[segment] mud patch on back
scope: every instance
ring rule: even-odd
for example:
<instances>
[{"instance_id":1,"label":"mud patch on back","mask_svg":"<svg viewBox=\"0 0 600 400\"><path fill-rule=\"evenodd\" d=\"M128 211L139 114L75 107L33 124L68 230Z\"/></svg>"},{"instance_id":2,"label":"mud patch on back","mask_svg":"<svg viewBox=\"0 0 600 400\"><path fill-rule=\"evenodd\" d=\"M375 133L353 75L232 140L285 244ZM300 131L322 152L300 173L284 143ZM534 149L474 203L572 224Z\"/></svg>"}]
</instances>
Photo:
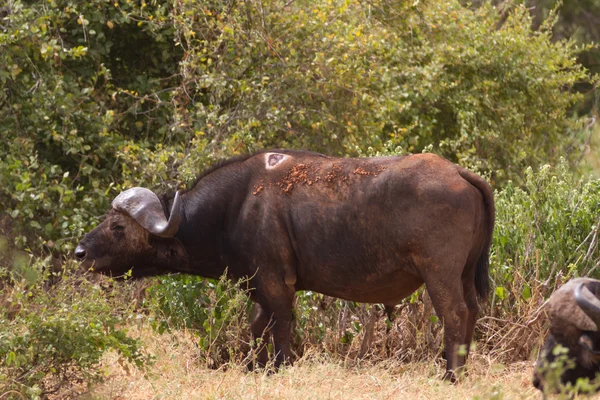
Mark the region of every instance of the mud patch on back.
<instances>
[{"instance_id":1,"label":"mud patch on back","mask_svg":"<svg viewBox=\"0 0 600 400\"><path fill-rule=\"evenodd\" d=\"M380 173L387 169L387 167L385 166L378 166L380 167L376 167L374 171L370 171L365 169L361 167L357 167L353 172L354 175L369 176L377 176L379 172Z\"/></svg>"},{"instance_id":2,"label":"mud patch on back","mask_svg":"<svg viewBox=\"0 0 600 400\"><path fill-rule=\"evenodd\" d=\"M265 165L266 169L273 169L277 167L277 166L281 164L289 158L289 156L284 154L278 153L265 153Z\"/></svg>"},{"instance_id":3,"label":"mud patch on back","mask_svg":"<svg viewBox=\"0 0 600 400\"><path fill-rule=\"evenodd\" d=\"M291 167L287 173L277 184L282 190L286 194L290 194L293 189L295 185L302 184L312 185L312 184L320 179L320 178L314 176L314 172L311 164L298 163Z\"/></svg>"},{"instance_id":4,"label":"mud patch on back","mask_svg":"<svg viewBox=\"0 0 600 400\"><path fill-rule=\"evenodd\" d=\"M263 189L264 191L264 179L261 179L259 184L258 185L254 185L254 188L253 195L258 195Z\"/></svg>"},{"instance_id":5,"label":"mud patch on back","mask_svg":"<svg viewBox=\"0 0 600 400\"><path fill-rule=\"evenodd\" d=\"M284 194L290 194L296 186L311 186L320 183L331 189L338 187L343 183L348 183L349 179L348 175L344 172L341 164L333 164L329 169L323 170L319 167L315 167L309 163L296 163L286 173L277 184L281 189Z\"/></svg>"}]
</instances>

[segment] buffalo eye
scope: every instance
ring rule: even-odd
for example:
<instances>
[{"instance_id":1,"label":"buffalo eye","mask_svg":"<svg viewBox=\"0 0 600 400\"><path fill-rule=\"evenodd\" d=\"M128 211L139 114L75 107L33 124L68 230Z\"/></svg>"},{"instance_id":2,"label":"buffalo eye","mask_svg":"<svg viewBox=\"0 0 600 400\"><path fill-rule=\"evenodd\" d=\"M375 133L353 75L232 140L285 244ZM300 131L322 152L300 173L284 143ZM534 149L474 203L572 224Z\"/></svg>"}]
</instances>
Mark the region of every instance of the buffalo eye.
<instances>
[{"instance_id":1,"label":"buffalo eye","mask_svg":"<svg viewBox=\"0 0 600 400\"><path fill-rule=\"evenodd\" d=\"M123 232L125 228L124 227L124 226L118 224L114 224L110 226L110 228L111 230L117 232Z\"/></svg>"}]
</instances>

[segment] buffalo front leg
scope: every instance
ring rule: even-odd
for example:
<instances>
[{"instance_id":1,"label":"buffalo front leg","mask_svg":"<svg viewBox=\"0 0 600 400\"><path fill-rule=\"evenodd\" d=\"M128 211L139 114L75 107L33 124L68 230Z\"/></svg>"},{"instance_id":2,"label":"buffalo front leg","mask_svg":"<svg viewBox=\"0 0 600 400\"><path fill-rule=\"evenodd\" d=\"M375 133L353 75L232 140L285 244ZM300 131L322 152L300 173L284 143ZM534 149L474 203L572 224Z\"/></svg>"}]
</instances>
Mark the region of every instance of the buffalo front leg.
<instances>
[{"instance_id":1,"label":"buffalo front leg","mask_svg":"<svg viewBox=\"0 0 600 400\"><path fill-rule=\"evenodd\" d=\"M254 339L261 338L257 358L258 365L265 366L268 360L268 352L267 347L269 336L272 336L274 344L275 362L275 367L278 368L285 363L291 363L291 349L290 342L292 315L293 293L292 296L279 296L260 303L256 303L252 325L252 332Z\"/></svg>"},{"instance_id":2,"label":"buffalo front leg","mask_svg":"<svg viewBox=\"0 0 600 400\"><path fill-rule=\"evenodd\" d=\"M257 347L256 354L256 363L255 367L264 368L268 361L268 343L270 336L270 329L272 325L271 317L259 303L255 303L253 311L251 326L252 337L254 342Z\"/></svg>"},{"instance_id":3,"label":"buffalo front leg","mask_svg":"<svg viewBox=\"0 0 600 400\"><path fill-rule=\"evenodd\" d=\"M447 363L444 378L454 382L456 381L456 372L465 364L465 356L467 349L461 349L461 346L466 346L467 323L469 315L469 311L463 296L462 283L460 278L455 280L447 278L443 280L436 280L432 282L426 282L426 286L436 312L443 324L446 359Z\"/></svg>"},{"instance_id":4,"label":"buffalo front leg","mask_svg":"<svg viewBox=\"0 0 600 400\"><path fill-rule=\"evenodd\" d=\"M273 328L273 337L275 352L275 367L278 368L282 365L287 364L291 364L291 348L290 343L292 315L291 309L289 315L281 316L276 317L275 324Z\"/></svg>"},{"instance_id":5,"label":"buffalo front leg","mask_svg":"<svg viewBox=\"0 0 600 400\"><path fill-rule=\"evenodd\" d=\"M275 367L279 368L282 364L291 363L291 348L290 344L292 313L293 301L295 293L291 288L285 286L271 285L269 292L264 297L265 301L263 307L269 317L269 325L274 344L275 362Z\"/></svg>"}]
</instances>

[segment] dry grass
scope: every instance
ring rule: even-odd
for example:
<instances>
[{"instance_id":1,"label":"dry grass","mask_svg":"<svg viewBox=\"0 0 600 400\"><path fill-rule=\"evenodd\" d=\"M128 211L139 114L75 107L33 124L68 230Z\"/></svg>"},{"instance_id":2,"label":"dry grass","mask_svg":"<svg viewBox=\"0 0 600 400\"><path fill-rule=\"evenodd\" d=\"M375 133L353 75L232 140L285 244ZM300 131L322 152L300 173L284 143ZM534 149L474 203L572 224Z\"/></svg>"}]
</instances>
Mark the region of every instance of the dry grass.
<instances>
[{"instance_id":1,"label":"dry grass","mask_svg":"<svg viewBox=\"0 0 600 400\"><path fill-rule=\"evenodd\" d=\"M243 366L235 365L215 370L206 369L198 359L198 352L191 335L181 332L170 335L159 335L143 327L140 332L148 350L156 356L156 363L150 368L149 377L139 370L123 368L117 354L109 354L105 358L108 374L106 381L96 386L90 392L80 395L80 399L292 399L423 399L516 398L520 399L539 398L539 393L531 385L532 362L515 363L505 366L493 362L485 357L475 354L469 361L469 376L463 378L459 385L451 385L440 380L443 370L443 363L432 361L405 363L389 360L376 363L349 361L324 356L322 352L308 352L292 366L274 374L247 372Z\"/></svg>"}]
</instances>

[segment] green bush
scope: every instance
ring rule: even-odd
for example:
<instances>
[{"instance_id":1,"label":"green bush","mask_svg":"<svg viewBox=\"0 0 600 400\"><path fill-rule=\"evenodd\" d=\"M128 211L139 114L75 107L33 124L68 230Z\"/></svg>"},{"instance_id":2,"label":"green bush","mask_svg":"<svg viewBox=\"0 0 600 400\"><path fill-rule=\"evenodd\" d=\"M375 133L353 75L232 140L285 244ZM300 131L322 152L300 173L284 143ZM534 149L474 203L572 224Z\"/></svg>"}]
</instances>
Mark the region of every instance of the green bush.
<instances>
[{"instance_id":1,"label":"green bush","mask_svg":"<svg viewBox=\"0 0 600 400\"><path fill-rule=\"evenodd\" d=\"M434 151L461 163L490 171L497 182L520 178L524 167L541 165L577 148L578 124L566 116L568 107L582 97L565 89L590 76L575 62L576 47L571 41L552 42L553 16L537 31L531 31L531 19L525 7L516 7L501 28L497 28L499 16L493 7L485 5L473 11L463 7L457 2L429 2L410 4L402 1L382 0L367 4L350 2L292 3L286 8L277 2L265 2L261 8L235 3L208 11L193 0L185 4L181 29L187 36L191 52L184 62L184 70L191 89L204 94L202 102L186 113L185 126L194 127L203 137L218 138L221 148L254 148L274 145L309 148L334 154L352 155L369 146L379 150L388 140L415 153L430 145ZM208 14L203 18L189 18L199 14Z\"/></svg>"},{"instance_id":2,"label":"green bush","mask_svg":"<svg viewBox=\"0 0 600 400\"><path fill-rule=\"evenodd\" d=\"M0 268L4 273L0 312L0 396L10 394L33 398L42 397L78 382L92 383L105 377L100 360L107 350L117 351L122 359L140 368L145 368L151 360L143 351L139 340L129 337L123 326L133 318L132 307L115 301L114 297L124 298L111 289L93 283L70 272L64 271L59 282L48 288L47 274L43 272L46 265L40 260L32 265L25 263L18 266L19 273L6 273L6 267Z\"/></svg>"},{"instance_id":3,"label":"green bush","mask_svg":"<svg viewBox=\"0 0 600 400\"><path fill-rule=\"evenodd\" d=\"M600 12L600 0L572 0L568 1L554 0L525 0L524 2L534 16L534 26L541 24L551 10L559 6L559 18L553 29L555 38L570 38L583 46L587 49L578 55L578 61L592 72L596 74L600 73L600 48L598 44L600 37L600 26L595 19ZM591 109L597 111L600 99L600 90L597 86L593 87L583 82L576 85L576 89L582 92L586 98L584 103L578 106L578 113L584 113Z\"/></svg>"},{"instance_id":4,"label":"green bush","mask_svg":"<svg viewBox=\"0 0 600 400\"><path fill-rule=\"evenodd\" d=\"M174 329L188 329L197 336L200 354L204 362L211 367L219 366L226 362L239 361L246 357L250 342L249 321L251 306L247 291L243 288L245 280L235 283L228 280L225 275L220 280L210 280L192 276L179 276L159 278L147 291L145 303L151 312L153 328L160 333Z\"/></svg>"},{"instance_id":5,"label":"green bush","mask_svg":"<svg viewBox=\"0 0 600 400\"><path fill-rule=\"evenodd\" d=\"M496 225L491 254L491 275L496 286L495 293L499 300L506 302L504 311L509 313L515 301L528 300L531 296L531 285L543 283L548 288L553 288L556 278L566 279L576 276L600 277L599 265L598 230L600 226L600 180L588 180L573 177L564 161L556 167L544 166L535 173L531 167L526 170L524 187L520 187L510 182L501 190L496 192ZM509 295L508 288L516 281L521 286L520 299Z\"/></svg>"},{"instance_id":6,"label":"green bush","mask_svg":"<svg viewBox=\"0 0 600 400\"><path fill-rule=\"evenodd\" d=\"M564 160L555 167L544 165L537 171L529 167L525 174L524 185L520 187L511 182L495 193L496 207L496 226L491 249L490 272L494 290L489 302L483 305L481 318L476 327L478 337L492 357L496 355L507 361L528 359L543 344L547 330L547 319L542 307L546 299L560 286L573 277L586 276L600 278L598 235L600 224L600 180L579 178L571 175Z\"/></svg>"},{"instance_id":7,"label":"green bush","mask_svg":"<svg viewBox=\"0 0 600 400\"><path fill-rule=\"evenodd\" d=\"M173 43L175 28L165 20L169 10L166 4L128 2L87 1L58 1L32 2L15 0L2 7L0 29L0 146L0 197L2 210L11 216L10 232L21 248L29 247L37 251L42 243L52 250L64 252L73 249L73 240L97 223L96 217L106 210L112 195L109 190L113 184L121 182L128 168L120 158L129 151L129 147L147 147L149 142L162 142L167 135L171 109L165 106L172 99L168 89L177 84L178 61L183 51Z\"/></svg>"},{"instance_id":8,"label":"green bush","mask_svg":"<svg viewBox=\"0 0 600 400\"><path fill-rule=\"evenodd\" d=\"M38 251L41 246L58 253L72 250L75 239L94 226L114 195L126 186L141 185L161 191L192 180L203 167L222 157L266 147L306 148L336 155L356 155L401 147L413 153L428 149L467 166L490 172L492 181L500 185L510 179L519 184L524 168L554 162L561 153L574 160L580 149L581 120L569 118L568 108L582 96L570 90L576 83L596 81L576 61L577 47L570 41L551 41L552 16L534 32L526 8L515 7L500 28L497 10L488 4L473 10L453 1L406 2L394 0L379 0L369 3L334 0L323 2L269 0L259 3L232 1L95 1L55 0L39 2L11 0L0 14L0 203L8 221L2 227L22 247Z\"/></svg>"}]
</instances>

